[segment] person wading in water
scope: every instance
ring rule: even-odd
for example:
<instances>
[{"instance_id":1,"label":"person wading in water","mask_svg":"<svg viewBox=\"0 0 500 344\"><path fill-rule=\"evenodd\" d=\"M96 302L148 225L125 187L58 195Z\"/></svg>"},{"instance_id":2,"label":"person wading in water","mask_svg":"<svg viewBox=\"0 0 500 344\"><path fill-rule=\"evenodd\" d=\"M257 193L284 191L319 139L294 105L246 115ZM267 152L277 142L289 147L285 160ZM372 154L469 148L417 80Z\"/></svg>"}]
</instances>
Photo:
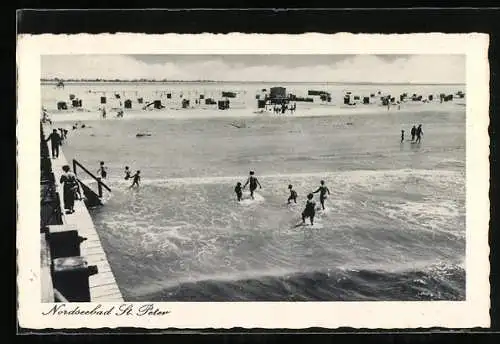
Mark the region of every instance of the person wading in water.
<instances>
[{"instance_id":1,"label":"person wading in water","mask_svg":"<svg viewBox=\"0 0 500 344\"><path fill-rule=\"evenodd\" d=\"M305 224L305 220L309 217L311 225L315 224L314 223L315 211L316 204L313 199L314 195L311 193L307 195L307 199L305 208L303 212L302 213L302 224Z\"/></svg>"},{"instance_id":2,"label":"person wading in water","mask_svg":"<svg viewBox=\"0 0 500 344\"><path fill-rule=\"evenodd\" d=\"M325 184L324 180L321 180L320 184L321 184L317 190L312 193L315 193L320 192L320 202L323 210L325 210L324 202L327 197L327 194L330 195L330 192L327 186L325 186Z\"/></svg>"},{"instance_id":3,"label":"person wading in water","mask_svg":"<svg viewBox=\"0 0 500 344\"><path fill-rule=\"evenodd\" d=\"M249 173L249 177L245 184L244 183L243 190L249 183L250 191L250 195L253 200L254 198L254 192L256 189L258 185L261 190L262 188L262 187L258 180L254 175L254 171L250 171Z\"/></svg>"},{"instance_id":4,"label":"person wading in water","mask_svg":"<svg viewBox=\"0 0 500 344\"><path fill-rule=\"evenodd\" d=\"M416 134L417 138L416 137L416 142L419 143L421 142L421 136L423 135L422 126L420 123L416 130Z\"/></svg>"}]
</instances>

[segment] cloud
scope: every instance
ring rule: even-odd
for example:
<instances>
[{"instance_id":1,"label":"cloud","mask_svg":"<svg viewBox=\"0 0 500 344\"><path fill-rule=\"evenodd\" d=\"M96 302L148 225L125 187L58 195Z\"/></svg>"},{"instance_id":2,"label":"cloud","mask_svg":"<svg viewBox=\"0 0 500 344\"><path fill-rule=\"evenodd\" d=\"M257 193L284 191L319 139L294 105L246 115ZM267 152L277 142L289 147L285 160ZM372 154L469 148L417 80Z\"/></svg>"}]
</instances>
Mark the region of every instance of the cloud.
<instances>
[{"instance_id":1,"label":"cloud","mask_svg":"<svg viewBox=\"0 0 500 344\"><path fill-rule=\"evenodd\" d=\"M314 56L300 64L288 63L286 58L282 63L265 63L265 58L259 57L259 64L240 62L225 62L223 56L204 59L190 59L185 61L181 59L149 62L130 56L120 55L68 55L64 56L42 56L42 78L67 78L134 79L206 80L235 81L300 81L323 82L383 82L448 83L465 83L465 55L414 55L389 58L377 55L354 55L339 59L332 58L330 63L323 58L315 61Z\"/></svg>"}]
</instances>

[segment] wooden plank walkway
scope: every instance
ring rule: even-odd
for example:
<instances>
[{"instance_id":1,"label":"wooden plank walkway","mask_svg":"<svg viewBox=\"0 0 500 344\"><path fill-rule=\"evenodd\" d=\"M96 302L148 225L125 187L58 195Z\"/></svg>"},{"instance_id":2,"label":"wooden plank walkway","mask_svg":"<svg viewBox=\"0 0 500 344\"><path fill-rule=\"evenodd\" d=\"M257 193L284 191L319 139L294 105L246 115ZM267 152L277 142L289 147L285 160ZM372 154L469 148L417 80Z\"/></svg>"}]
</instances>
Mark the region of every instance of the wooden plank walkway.
<instances>
[{"instance_id":1,"label":"wooden plank walkway","mask_svg":"<svg viewBox=\"0 0 500 344\"><path fill-rule=\"evenodd\" d=\"M51 275L51 268L50 270L51 262L51 258L50 249L47 243L45 233L40 234L41 244L41 274L42 302L50 303L54 302L54 296L53 285Z\"/></svg>"},{"instance_id":2,"label":"wooden plank walkway","mask_svg":"<svg viewBox=\"0 0 500 344\"><path fill-rule=\"evenodd\" d=\"M80 244L81 255L86 258L88 265L96 265L98 268L98 273L89 277L89 284L90 288L91 302L122 302L124 301L120 290L118 286L104 250L102 246L100 238L91 218L90 214L83 201L75 200L74 214L63 214L63 224L70 229L78 230L80 236L88 239ZM54 174L62 206L64 197L62 187L59 181L62 174L62 166L67 165L71 167L60 148L59 157L55 159L51 159L52 165L52 170ZM53 129L49 126L44 126L44 134L47 136ZM50 140L48 143L50 151Z\"/></svg>"}]
</instances>

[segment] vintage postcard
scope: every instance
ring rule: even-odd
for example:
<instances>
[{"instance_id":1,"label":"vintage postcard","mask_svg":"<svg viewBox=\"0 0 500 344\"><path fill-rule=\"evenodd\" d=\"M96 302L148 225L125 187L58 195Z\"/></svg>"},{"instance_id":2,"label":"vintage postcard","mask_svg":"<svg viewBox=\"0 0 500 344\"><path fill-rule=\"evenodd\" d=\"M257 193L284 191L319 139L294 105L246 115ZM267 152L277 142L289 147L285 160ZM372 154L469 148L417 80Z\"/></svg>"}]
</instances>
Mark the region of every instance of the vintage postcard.
<instances>
[{"instance_id":1,"label":"vintage postcard","mask_svg":"<svg viewBox=\"0 0 500 344\"><path fill-rule=\"evenodd\" d=\"M480 34L355 35L351 34L258 35L238 34L182 35L107 34L18 36L18 216L17 243L19 326L34 329L139 327L144 328L339 328L464 328L489 326L489 136L489 94L488 35Z\"/></svg>"}]
</instances>

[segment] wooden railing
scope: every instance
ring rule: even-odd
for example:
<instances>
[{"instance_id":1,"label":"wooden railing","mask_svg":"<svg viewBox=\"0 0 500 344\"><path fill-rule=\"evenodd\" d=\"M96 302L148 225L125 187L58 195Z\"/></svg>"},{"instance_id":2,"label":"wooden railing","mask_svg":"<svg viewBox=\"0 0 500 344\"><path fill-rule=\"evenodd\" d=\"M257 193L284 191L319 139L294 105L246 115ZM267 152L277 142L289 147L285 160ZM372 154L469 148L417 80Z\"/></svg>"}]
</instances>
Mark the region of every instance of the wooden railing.
<instances>
[{"instance_id":1,"label":"wooden railing","mask_svg":"<svg viewBox=\"0 0 500 344\"><path fill-rule=\"evenodd\" d=\"M97 182L98 188L98 193L99 198L102 198L103 194L103 192L102 188L104 187L107 191L111 192L111 190L106 184L102 182L101 178L96 177L96 176L89 171L81 164L75 159L73 159L73 171L76 176L77 176L77 165L78 166L92 178ZM77 177L78 181L83 184L79 178Z\"/></svg>"}]
</instances>

